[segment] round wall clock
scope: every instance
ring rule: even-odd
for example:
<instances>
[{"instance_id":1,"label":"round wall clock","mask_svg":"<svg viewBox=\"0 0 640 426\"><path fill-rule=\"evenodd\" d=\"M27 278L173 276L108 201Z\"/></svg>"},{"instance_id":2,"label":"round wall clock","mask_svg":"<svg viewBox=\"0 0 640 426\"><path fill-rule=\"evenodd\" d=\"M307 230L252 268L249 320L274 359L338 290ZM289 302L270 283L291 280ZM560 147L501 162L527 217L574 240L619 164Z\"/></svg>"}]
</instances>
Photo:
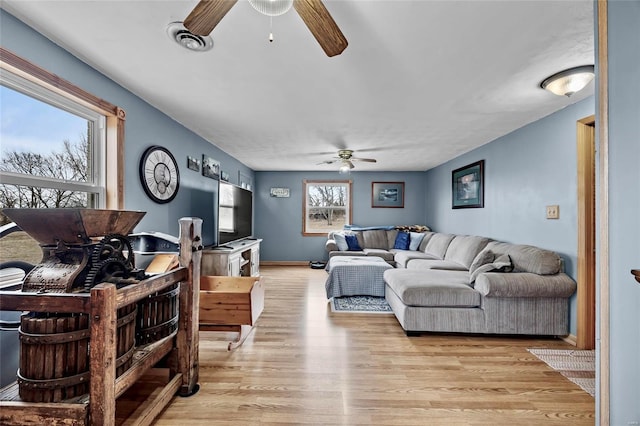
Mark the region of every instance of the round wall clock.
<instances>
[{"instance_id":1,"label":"round wall clock","mask_svg":"<svg viewBox=\"0 0 640 426\"><path fill-rule=\"evenodd\" d=\"M176 196L179 188L179 170L175 159L171 153L165 148L158 146L151 146L146 150L141 158L139 172L142 185L148 196L154 201L158 203L168 203Z\"/></svg>"}]
</instances>

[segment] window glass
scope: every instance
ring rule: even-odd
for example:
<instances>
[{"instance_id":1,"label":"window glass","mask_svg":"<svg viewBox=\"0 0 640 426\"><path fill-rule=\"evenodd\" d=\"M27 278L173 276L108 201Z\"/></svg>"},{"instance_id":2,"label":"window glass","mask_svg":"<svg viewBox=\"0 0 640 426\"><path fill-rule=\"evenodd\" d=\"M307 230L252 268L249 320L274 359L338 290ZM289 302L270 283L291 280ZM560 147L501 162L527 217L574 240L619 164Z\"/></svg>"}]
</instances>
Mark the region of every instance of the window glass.
<instances>
[{"instance_id":1,"label":"window glass","mask_svg":"<svg viewBox=\"0 0 640 426\"><path fill-rule=\"evenodd\" d=\"M52 208L75 207L103 207L105 188L101 163L104 159L103 148L105 117L70 99L11 73L3 71L0 80L0 138L2 142L0 154L0 208ZM0 213L0 226L10 221Z\"/></svg>"},{"instance_id":2,"label":"window glass","mask_svg":"<svg viewBox=\"0 0 640 426\"><path fill-rule=\"evenodd\" d=\"M305 195L303 230L303 235L326 235L328 231L342 229L346 225L351 223L351 181L304 181Z\"/></svg>"}]
</instances>

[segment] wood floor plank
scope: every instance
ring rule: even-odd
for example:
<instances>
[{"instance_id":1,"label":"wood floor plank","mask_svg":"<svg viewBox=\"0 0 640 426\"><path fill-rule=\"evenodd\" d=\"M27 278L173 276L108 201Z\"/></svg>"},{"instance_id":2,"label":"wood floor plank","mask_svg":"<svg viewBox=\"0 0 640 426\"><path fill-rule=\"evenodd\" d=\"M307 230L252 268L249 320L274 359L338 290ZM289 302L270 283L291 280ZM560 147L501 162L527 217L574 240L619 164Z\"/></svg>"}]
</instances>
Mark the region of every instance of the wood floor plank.
<instances>
[{"instance_id":1,"label":"wood floor plank","mask_svg":"<svg viewBox=\"0 0 640 426\"><path fill-rule=\"evenodd\" d=\"M194 424L219 425L478 425L594 425L594 401L591 396L528 352L527 347L573 349L570 345L558 339L516 336L461 335L437 333L407 338L393 315L371 314L341 314L330 311L324 288L327 272L299 266L261 267L265 290L265 307L255 329L239 349L228 353L226 347L232 333L200 332L200 392L188 398L175 397L171 405L156 420L156 425Z\"/></svg>"}]
</instances>

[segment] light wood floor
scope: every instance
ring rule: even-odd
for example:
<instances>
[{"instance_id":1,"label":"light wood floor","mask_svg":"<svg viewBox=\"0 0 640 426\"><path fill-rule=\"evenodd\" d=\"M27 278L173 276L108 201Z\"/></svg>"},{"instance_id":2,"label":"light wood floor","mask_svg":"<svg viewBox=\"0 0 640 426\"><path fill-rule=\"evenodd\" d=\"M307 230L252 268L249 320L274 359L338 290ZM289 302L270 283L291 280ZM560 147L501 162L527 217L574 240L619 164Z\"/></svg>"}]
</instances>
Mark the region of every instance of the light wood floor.
<instances>
[{"instance_id":1,"label":"light wood floor","mask_svg":"<svg viewBox=\"0 0 640 426\"><path fill-rule=\"evenodd\" d=\"M261 267L266 287L265 309L256 328L241 347L233 352L226 352L228 333L200 332L200 392L189 398L177 397L156 421L156 425L200 424L213 425L274 425L297 424L342 425L594 425L594 399L525 350L532 347L573 348L562 340L485 336L429 334L407 338L393 315L375 314L338 314L330 312L324 291L326 272L305 267Z\"/></svg>"}]
</instances>

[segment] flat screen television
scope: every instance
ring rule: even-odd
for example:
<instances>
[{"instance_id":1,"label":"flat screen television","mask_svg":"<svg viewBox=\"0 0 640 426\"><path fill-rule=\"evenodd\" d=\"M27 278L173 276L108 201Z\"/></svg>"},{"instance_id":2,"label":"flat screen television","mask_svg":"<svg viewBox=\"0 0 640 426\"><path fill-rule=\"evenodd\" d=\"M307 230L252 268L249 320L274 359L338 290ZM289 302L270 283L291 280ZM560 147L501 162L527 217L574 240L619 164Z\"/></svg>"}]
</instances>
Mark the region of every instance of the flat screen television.
<instances>
[{"instance_id":1,"label":"flat screen television","mask_svg":"<svg viewBox=\"0 0 640 426\"><path fill-rule=\"evenodd\" d=\"M218 245L224 245L230 242L250 237L252 237L253 209L253 194L251 191L229 183L221 181L219 186L218 223Z\"/></svg>"}]
</instances>

